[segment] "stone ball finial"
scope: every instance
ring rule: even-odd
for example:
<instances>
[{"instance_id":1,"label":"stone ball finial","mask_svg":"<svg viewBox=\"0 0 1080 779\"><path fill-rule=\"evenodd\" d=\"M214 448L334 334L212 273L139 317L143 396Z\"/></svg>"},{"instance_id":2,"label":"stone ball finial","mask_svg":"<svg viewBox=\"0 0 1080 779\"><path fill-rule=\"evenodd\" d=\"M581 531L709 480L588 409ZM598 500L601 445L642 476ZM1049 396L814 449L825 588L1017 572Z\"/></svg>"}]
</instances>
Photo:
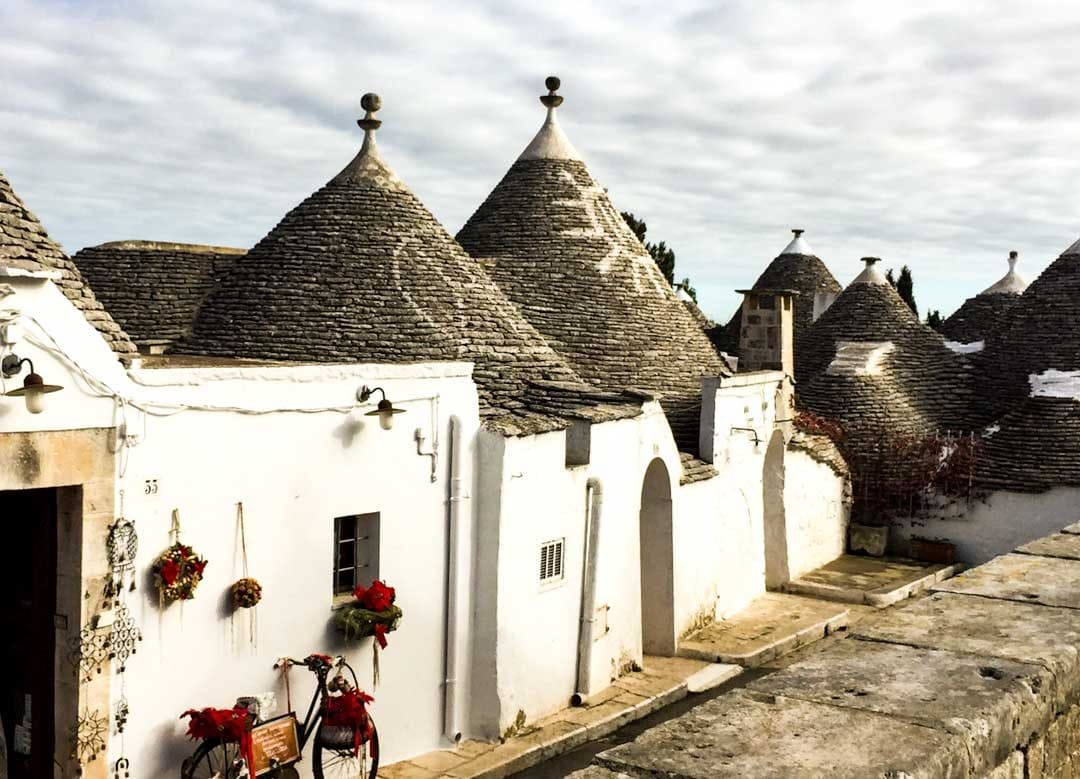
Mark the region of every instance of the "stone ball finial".
<instances>
[{"instance_id":1,"label":"stone ball finial","mask_svg":"<svg viewBox=\"0 0 1080 779\"><path fill-rule=\"evenodd\" d=\"M381 99L377 93L365 93L361 99L361 106L366 113L364 117L358 120L358 125L367 133L372 132L380 127L382 122L374 117L374 113L381 109Z\"/></svg>"},{"instance_id":2,"label":"stone ball finial","mask_svg":"<svg viewBox=\"0 0 1080 779\"><path fill-rule=\"evenodd\" d=\"M560 79L556 76L548 76L545 81L545 85L549 92L548 94L540 97L541 103L550 109L555 108L561 105L563 101L563 97L556 94L561 85Z\"/></svg>"}]
</instances>

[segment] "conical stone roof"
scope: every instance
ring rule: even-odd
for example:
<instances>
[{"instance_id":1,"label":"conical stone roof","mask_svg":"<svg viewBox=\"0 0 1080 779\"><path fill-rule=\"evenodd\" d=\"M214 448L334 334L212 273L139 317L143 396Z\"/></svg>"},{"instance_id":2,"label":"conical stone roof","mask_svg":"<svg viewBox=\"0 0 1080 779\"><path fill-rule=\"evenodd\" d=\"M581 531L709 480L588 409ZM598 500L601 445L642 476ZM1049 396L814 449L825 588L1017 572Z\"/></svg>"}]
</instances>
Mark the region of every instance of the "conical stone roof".
<instances>
[{"instance_id":1,"label":"conical stone roof","mask_svg":"<svg viewBox=\"0 0 1080 779\"><path fill-rule=\"evenodd\" d=\"M137 354L135 346L93 293L76 266L50 237L38 219L25 205L14 191L5 175L0 170L0 267L16 273L52 272L57 275L55 282L64 294L102 336L113 351L124 360Z\"/></svg>"},{"instance_id":2,"label":"conical stone roof","mask_svg":"<svg viewBox=\"0 0 1080 779\"><path fill-rule=\"evenodd\" d=\"M803 230L796 229L792 240L778 256L774 258L754 283L753 289L788 289L797 291L798 295L794 299L794 359L796 378L803 375L800 356L806 346L806 338L813 319L815 297L820 293L830 293L836 297L843 289L803 236ZM740 305L726 327L724 343L730 353L737 354L740 339L742 310Z\"/></svg>"},{"instance_id":3,"label":"conical stone roof","mask_svg":"<svg viewBox=\"0 0 1080 779\"><path fill-rule=\"evenodd\" d=\"M970 430L968 405L971 395L971 366L965 357L949 351L940 335L921 322L873 265L877 258L867 258L867 268L839 296L830 308L809 328L802 357L805 380L798 386L797 395L800 407L843 424L853 451L870 454L882 439L895 435L917 435L939 430Z\"/></svg>"},{"instance_id":4,"label":"conical stone roof","mask_svg":"<svg viewBox=\"0 0 1080 779\"><path fill-rule=\"evenodd\" d=\"M946 339L965 344L993 340L1008 316L1009 312L1028 285L1016 272L1015 268L1019 254L1013 250L1008 257L1009 270L1003 278L977 295L966 300L962 306L942 323L940 331Z\"/></svg>"},{"instance_id":5,"label":"conical stone roof","mask_svg":"<svg viewBox=\"0 0 1080 779\"><path fill-rule=\"evenodd\" d=\"M1080 293L1080 241L1075 242L1032 283L1016 301L997 337L988 343L980 367L978 400L984 421L993 422L984 441L984 457L978 464L977 477L986 487L1016 491L1040 491L1059 486L1080 486Z\"/></svg>"},{"instance_id":6,"label":"conical stone roof","mask_svg":"<svg viewBox=\"0 0 1080 779\"><path fill-rule=\"evenodd\" d=\"M114 317L137 344L165 345L188 335L199 307L211 289L222 280L236 259L246 253L244 249L148 241L116 241L82 249L71 258Z\"/></svg>"},{"instance_id":7,"label":"conical stone roof","mask_svg":"<svg viewBox=\"0 0 1080 779\"><path fill-rule=\"evenodd\" d=\"M490 423L509 433L536 432L558 426L548 414L532 411L529 398L545 399L550 393L530 388L530 381L556 382L564 411L573 405L564 398L579 389L582 405L597 410L597 397L524 319L473 258L469 257L383 160L375 142L377 95L365 95L364 141L360 152L338 175L288 213L275 228L243 257L238 257L221 283L209 294L196 319L190 339L177 345L176 352L233 357L308 362L410 362L460 360L475 362L474 376L479 388L482 412ZM626 412L626 401L608 396L618 415Z\"/></svg>"},{"instance_id":8,"label":"conical stone roof","mask_svg":"<svg viewBox=\"0 0 1080 779\"><path fill-rule=\"evenodd\" d=\"M490 274L530 322L585 380L610 392L633 386L659 394L681 449L696 452L702 377L729 374L715 349L636 236L630 230L559 127L554 111L563 99L555 93L559 80L548 79L549 94L540 99L549 109L542 129L458 234L458 241Z\"/></svg>"}]
</instances>

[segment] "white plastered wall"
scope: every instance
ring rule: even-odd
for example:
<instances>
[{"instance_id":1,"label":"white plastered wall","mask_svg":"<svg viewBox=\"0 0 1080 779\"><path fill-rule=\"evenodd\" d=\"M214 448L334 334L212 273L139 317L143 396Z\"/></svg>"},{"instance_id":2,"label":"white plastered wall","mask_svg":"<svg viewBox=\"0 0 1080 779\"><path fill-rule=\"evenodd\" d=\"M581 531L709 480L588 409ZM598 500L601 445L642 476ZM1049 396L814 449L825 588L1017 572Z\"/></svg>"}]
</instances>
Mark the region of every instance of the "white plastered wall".
<instances>
[{"instance_id":1,"label":"white plastered wall","mask_svg":"<svg viewBox=\"0 0 1080 779\"><path fill-rule=\"evenodd\" d=\"M948 518L933 516L894 521L890 541L903 550L912 536L947 540L957 545L958 559L969 565L977 565L1037 538L1058 531L1064 526L1080 520L1080 488L1060 487L1041 493L994 492L982 500L972 502L959 515Z\"/></svg>"},{"instance_id":2,"label":"white plastered wall","mask_svg":"<svg viewBox=\"0 0 1080 779\"><path fill-rule=\"evenodd\" d=\"M479 424L476 393L469 364L280 366L134 370L128 375L96 332L51 283L23 281L0 305L22 311L24 337L14 347L20 356L32 358L37 372L66 389L49 396L45 413L29 416L19 399L0 398L0 433L110 427L123 417L137 445L118 451L115 507L135 522L139 537L136 589L127 599L145 637L123 678L132 715L123 737L135 776L170 776L195 746L184 737L179 714L190 707L230 706L237 696L274 690L280 713L285 710L285 687L272 665L280 655L300 657L315 651L347 654L360 676L360 685L373 694L385 763L442 746L449 416L463 420L465 482L474 483L475 439ZM381 684L373 689L371 639L346 646L331 626L333 517L368 512L381 513L380 573L396 590L406 617L380 656ZM210 561L194 601L161 608L148 576L152 561L168 544L172 509L179 509L183 540ZM464 717L470 705L472 527L470 510L465 511L460 563L458 703ZM262 583L265 595L257 610L257 641L250 641L247 612L234 615L228 605L229 586L242 575L235 503L244 503L250 573ZM355 400L356 389L363 384L383 386L391 399L409 412L396 418L393 431L383 431ZM300 668L292 673L293 704L303 715L312 687L311 677ZM130 402L122 414L114 399L99 397L70 361ZM426 453L439 438L439 459L418 453L415 429L423 430ZM269 412L182 410L187 405ZM119 738L110 739L109 762L119 756ZM280 408L327 409L307 413L272 411Z\"/></svg>"},{"instance_id":3,"label":"white plastered wall","mask_svg":"<svg viewBox=\"0 0 1080 779\"><path fill-rule=\"evenodd\" d=\"M485 482L478 491L478 615L474 697L478 704L475 731L491 736L505 733L522 714L528 723L566 706L575 689L586 508L586 482L597 477L604 488L591 694L598 692L631 662L642 663L639 522L642 482L649 463L660 457L671 481L673 549L674 634L679 639L704 622L737 613L765 590L762 514L763 494L762 476L767 440L777 424L775 405L782 373L764 372L706 383L705 430L719 476L680 486L681 464L667 421L658 403L646 403L641 417L593 425L590 464L566 468L564 432L512 439L482 432L480 451ZM556 586L542 586L538 579L539 547L544 541L566 538L566 578ZM795 483L816 473L811 465L799 470ZM830 475L821 486L827 493L837 482Z\"/></svg>"},{"instance_id":4,"label":"white plastered wall","mask_svg":"<svg viewBox=\"0 0 1080 779\"><path fill-rule=\"evenodd\" d=\"M831 561L844 554L849 516L849 506L846 500L846 478L802 450L788 449L785 453L784 501L787 538L788 579L795 579Z\"/></svg>"}]
</instances>

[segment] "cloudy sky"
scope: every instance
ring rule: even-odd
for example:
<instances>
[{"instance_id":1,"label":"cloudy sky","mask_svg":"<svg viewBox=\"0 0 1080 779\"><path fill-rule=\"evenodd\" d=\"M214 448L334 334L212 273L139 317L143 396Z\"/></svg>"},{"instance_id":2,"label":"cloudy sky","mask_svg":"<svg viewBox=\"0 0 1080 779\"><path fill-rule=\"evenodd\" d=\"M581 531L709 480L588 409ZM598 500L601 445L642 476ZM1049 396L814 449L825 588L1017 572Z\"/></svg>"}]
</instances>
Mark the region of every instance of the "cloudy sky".
<instances>
[{"instance_id":1,"label":"cloudy sky","mask_svg":"<svg viewBox=\"0 0 1080 779\"><path fill-rule=\"evenodd\" d=\"M424 3L353 0L3 0L0 9L0 168L69 252L104 241L134 238L251 246L286 212L345 165L359 145L359 100L366 90L382 95L380 145L394 168L453 234L464 223L540 126L542 79L552 72L563 78L562 125L618 207L646 218L651 238L664 239L677 250L677 275L689 275L707 312L724 320L735 304L734 288L750 284L798 226L843 284L857 274L861 255L880 255L886 266L911 265L921 306L951 310L1002 275L1009 248L1021 251L1021 272L1031 279L1080 234L1080 90L1080 2L903 2L588 2L584 1Z\"/></svg>"}]
</instances>

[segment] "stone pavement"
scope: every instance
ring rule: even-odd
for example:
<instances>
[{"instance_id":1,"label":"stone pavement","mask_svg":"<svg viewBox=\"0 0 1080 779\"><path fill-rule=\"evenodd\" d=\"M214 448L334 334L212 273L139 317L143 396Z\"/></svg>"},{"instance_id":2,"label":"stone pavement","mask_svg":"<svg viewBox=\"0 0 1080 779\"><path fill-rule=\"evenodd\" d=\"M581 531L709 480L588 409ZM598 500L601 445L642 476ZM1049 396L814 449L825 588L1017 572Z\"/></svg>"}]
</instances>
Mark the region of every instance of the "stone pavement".
<instances>
[{"instance_id":1,"label":"stone pavement","mask_svg":"<svg viewBox=\"0 0 1080 779\"><path fill-rule=\"evenodd\" d=\"M539 721L502 743L490 743L472 740L465 741L450 750L439 750L378 769L380 779L433 779L438 776L453 779L497 779L525 769L584 743L608 735L623 726L687 696L689 692L710 689L737 675L742 669L736 666L724 666L692 659L646 656L644 670L622 676L611 686L589 699L585 706L568 708Z\"/></svg>"},{"instance_id":2,"label":"stone pavement","mask_svg":"<svg viewBox=\"0 0 1080 779\"><path fill-rule=\"evenodd\" d=\"M718 696L598 756L593 767L573 775L581 779L613 779L618 776L713 777L842 777L1044 779L1080 776L1080 559L1075 532L1047 537L932 587L934 593L867 616L845 637L832 637L783 669Z\"/></svg>"},{"instance_id":3,"label":"stone pavement","mask_svg":"<svg viewBox=\"0 0 1080 779\"><path fill-rule=\"evenodd\" d=\"M679 644L678 652L680 656L715 662L736 664L746 667L757 667L799 647L820 639L848 624L849 610L836 604L782 593L767 593L753 601L749 607L728 619L714 622L697 631Z\"/></svg>"},{"instance_id":4,"label":"stone pavement","mask_svg":"<svg viewBox=\"0 0 1080 779\"><path fill-rule=\"evenodd\" d=\"M964 566L931 564L907 559L866 557L846 554L827 564L784 585L784 591L822 599L848 603L863 603L881 608L914 596L937 583L958 573Z\"/></svg>"}]
</instances>

